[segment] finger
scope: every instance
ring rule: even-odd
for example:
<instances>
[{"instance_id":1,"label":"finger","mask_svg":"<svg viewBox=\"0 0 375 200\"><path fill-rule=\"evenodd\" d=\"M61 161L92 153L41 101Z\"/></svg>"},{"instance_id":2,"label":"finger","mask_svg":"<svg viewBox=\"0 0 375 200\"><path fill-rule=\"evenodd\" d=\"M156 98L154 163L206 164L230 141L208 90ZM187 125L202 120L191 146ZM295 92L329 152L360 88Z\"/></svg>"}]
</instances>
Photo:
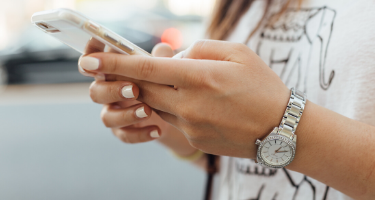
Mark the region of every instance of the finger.
<instances>
[{"instance_id":1,"label":"finger","mask_svg":"<svg viewBox=\"0 0 375 200\"><path fill-rule=\"evenodd\" d=\"M96 73L88 72L81 67L81 60L84 55L86 55L97 52L101 52L105 49L104 48L105 45L96 39L92 37L86 45L86 46L84 50L84 54L81 56L80 57L78 63L78 70L82 75L90 77L95 77Z\"/></svg>"},{"instance_id":2,"label":"finger","mask_svg":"<svg viewBox=\"0 0 375 200\"><path fill-rule=\"evenodd\" d=\"M89 77L95 77L97 73L90 72L85 70L81 67L81 60L83 56L80 56L78 63L78 71L83 75Z\"/></svg>"},{"instance_id":3,"label":"finger","mask_svg":"<svg viewBox=\"0 0 375 200\"><path fill-rule=\"evenodd\" d=\"M152 56L157 57L172 57L174 56L174 52L171 46L165 43L160 43L156 45L155 46L152 51Z\"/></svg>"},{"instance_id":4,"label":"finger","mask_svg":"<svg viewBox=\"0 0 375 200\"><path fill-rule=\"evenodd\" d=\"M207 75L210 71L206 68L202 68L202 66L209 67L220 65L221 63L204 60L182 59L176 59L151 57L132 55L133 56L108 53L95 53L83 58L82 57L81 67L92 72L100 72L106 74L115 74L125 76L131 78L162 84L183 86L184 85L195 84L196 80L204 79L204 75ZM84 58L86 62L83 62Z\"/></svg>"},{"instance_id":5,"label":"finger","mask_svg":"<svg viewBox=\"0 0 375 200\"><path fill-rule=\"evenodd\" d=\"M240 53L255 54L254 52L249 49L246 45L239 43L234 43L225 41L213 40L200 40L197 41L187 49L183 53L182 57L185 58L196 59L215 60L226 61L230 61L238 63L244 63L248 57L244 58L237 56L232 56Z\"/></svg>"},{"instance_id":6,"label":"finger","mask_svg":"<svg viewBox=\"0 0 375 200\"><path fill-rule=\"evenodd\" d=\"M105 47L105 46L103 43L96 39L92 37L88 42L86 45L85 50L84 48L84 53L79 59L78 65L78 69L81 74L85 76L94 77L96 76L96 73L88 72L84 70L81 66L81 61L83 56L93 53L98 52L103 52Z\"/></svg>"},{"instance_id":7,"label":"finger","mask_svg":"<svg viewBox=\"0 0 375 200\"><path fill-rule=\"evenodd\" d=\"M113 81L111 82L95 81L91 84L90 89L90 96L93 101L100 104L106 104L118 102L126 100L137 100L145 103L152 107L168 113L176 114L176 110L175 103L180 102L180 95L177 90L165 85L156 84L144 81L134 80L137 85L133 83L125 81Z\"/></svg>"},{"instance_id":8,"label":"finger","mask_svg":"<svg viewBox=\"0 0 375 200\"><path fill-rule=\"evenodd\" d=\"M175 115L177 114L176 105L180 103L181 101L181 93L173 88L168 86L142 81L136 84L138 84L140 89L140 92L137 100L145 103L151 107L161 111L170 113Z\"/></svg>"},{"instance_id":9,"label":"finger","mask_svg":"<svg viewBox=\"0 0 375 200\"><path fill-rule=\"evenodd\" d=\"M173 49L168 44L164 43L159 43L153 48L152 52L152 56L157 57L172 57L174 54ZM106 76L106 81L112 81L119 80L130 81L135 80L122 76L121 76L109 74L107 75ZM109 52L115 52L114 50L110 50Z\"/></svg>"},{"instance_id":10,"label":"finger","mask_svg":"<svg viewBox=\"0 0 375 200\"><path fill-rule=\"evenodd\" d=\"M128 100L126 101L121 101L114 103L110 104L113 105L115 105L119 108L125 108L138 104L143 103L136 100Z\"/></svg>"},{"instance_id":11,"label":"finger","mask_svg":"<svg viewBox=\"0 0 375 200\"><path fill-rule=\"evenodd\" d=\"M116 137L117 137L122 141L126 143L134 144L137 143L141 143L151 141L156 139L160 137L161 136L161 132L159 127L155 126L146 126L148 127L137 128L127 127L119 129L112 129L112 131Z\"/></svg>"},{"instance_id":12,"label":"finger","mask_svg":"<svg viewBox=\"0 0 375 200\"><path fill-rule=\"evenodd\" d=\"M138 104L125 108L119 108L115 105L105 105L102 110L101 114L101 118L105 126L111 128L115 128L120 127L129 126L144 120L150 117L152 112L151 108L145 104Z\"/></svg>"},{"instance_id":13,"label":"finger","mask_svg":"<svg viewBox=\"0 0 375 200\"><path fill-rule=\"evenodd\" d=\"M95 77L96 80L101 81L105 81L105 75L102 73L96 73L88 72L81 67L81 58L86 55L97 52L103 52L105 51L105 47L106 45L95 38L93 36L86 45L85 49L84 50L84 55L83 55L79 58L78 67L79 71L82 75L91 77ZM116 51L110 48L109 47L109 52L113 52L115 53Z\"/></svg>"},{"instance_id":14,"label":"finger","mask_svg":"<svg viewBox=\"0 0 375 200\"><path fill-rule=\"evenodd\" d=\"M90 92L90 96L93 101L100 104L106 104L127 100L134 100L138 98L139 92L139 88L134 84L130 82L122 81L109 82L99 81L94 81L91 85L89 90Z\"/></svg>"},{"instance_id":15,"label":"finger","mask_svg":"<svg viewBox=\"0 0 375 200\"><path fill-rule=\"evenodd\" d=\"M97 52L104 52L105 48L105 44L96 39L97 38L92 37L88 42L86 45L84 52L84 55L86 55Z\"/></svg>"}]
</instances>

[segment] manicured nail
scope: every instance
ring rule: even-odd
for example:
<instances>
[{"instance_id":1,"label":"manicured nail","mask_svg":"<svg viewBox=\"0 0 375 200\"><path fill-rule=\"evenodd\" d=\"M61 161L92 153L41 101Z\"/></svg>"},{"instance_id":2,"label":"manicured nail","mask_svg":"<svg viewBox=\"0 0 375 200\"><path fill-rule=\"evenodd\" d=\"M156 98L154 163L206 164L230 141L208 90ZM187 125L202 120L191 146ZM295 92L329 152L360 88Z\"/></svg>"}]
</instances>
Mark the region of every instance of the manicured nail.
<instances>
[{"instance_id":1,"label":"manicured nail","mask_svg":"<svg viewBox=\"0 0 375 200\"><path fill-rule=\"evenodd\" d=\"M159 138L160 136L157 130L154 130L150 132L150 136L153 138Z\"/></svg>"},{"instance_id":2,"label":"manicured nail","mask_svg":"<svg viewBox=\"0 0 375 200\"><path fill-rule=\"evenodd\" d=\"M123 96L126 98L133 98L135 97L133 93L132 87L134 86L132 85L126 85L128 86L124 86L121 91Z\"/></svg>"},{"instance_id":3,"label":"manicured nail","mask_svg":"<svg viewBox=\"0 0 375 200\"><path fill-rule=\"evenodd\" d=\"M79 70L82 74L83 75L89 77L93 77L93 75L89 73L87 73L79 64L78 66Z\"/></svg>"},{"instance_id":4,"label":"manicured nail","mask_svg":"<svg viewBox=\"0 0 375 200\"><path fill-rule=\"evenodd\" d=\"M105 74L101 73L97 73L95 76L95 79L98 81L105 81Z\"/></svg>"},{"instance_id":5,"label":"manicured nail","mask_svg":"<svg viewBox=\"0 0 375 200\"><path fill-rule=\"evenodd\" d=\"M80 59L79 66L81 66L83 69L88 70L95 70L99 68L99 59L92 57L83 57Z\"/></svg>"},{"instance_id":6,"label":"manicured nail","mask_svg":"<svg viewBox=\"0 0 375 200\"><path fill-rule=\"evenodd\" d=\"M148 116L145 112L144 107L144 106L141 107L136 110L136 116L139 118L144 118Z\"/></svg>"},{"instance_id":7,"label":"manicured nail","mask_svg":"<svg viewBox=\"0 0 375 200\"><path fill-rule=\"evenodd\" d=\"M180 52L171 58L179 59L183 58L184 52L185 51L182 51Z\"/></svg>"}]
</instances>

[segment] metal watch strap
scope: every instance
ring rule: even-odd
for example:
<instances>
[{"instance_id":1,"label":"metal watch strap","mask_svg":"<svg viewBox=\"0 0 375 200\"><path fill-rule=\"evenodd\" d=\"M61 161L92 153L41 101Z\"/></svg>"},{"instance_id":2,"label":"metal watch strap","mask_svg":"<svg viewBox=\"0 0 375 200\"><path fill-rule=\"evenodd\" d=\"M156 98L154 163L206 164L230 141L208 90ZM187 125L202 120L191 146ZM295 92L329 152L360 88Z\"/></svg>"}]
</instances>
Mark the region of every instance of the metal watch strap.
<instances>
[{"instance_id":1,"label":"metal watch strap","mask_svg":"<svg viewBox=\"0 0 375 200\"><path fill-rule=\"evenodd\" d=\"M291 94L286 110L279 126L279 134L287 137L291 139L292 141L295 137L295 132L296 130L304 109L306 102L306 97L305 93L302 92L297 90L293 87L292 89L291 87Z\"/></svg>"}]
</instances>

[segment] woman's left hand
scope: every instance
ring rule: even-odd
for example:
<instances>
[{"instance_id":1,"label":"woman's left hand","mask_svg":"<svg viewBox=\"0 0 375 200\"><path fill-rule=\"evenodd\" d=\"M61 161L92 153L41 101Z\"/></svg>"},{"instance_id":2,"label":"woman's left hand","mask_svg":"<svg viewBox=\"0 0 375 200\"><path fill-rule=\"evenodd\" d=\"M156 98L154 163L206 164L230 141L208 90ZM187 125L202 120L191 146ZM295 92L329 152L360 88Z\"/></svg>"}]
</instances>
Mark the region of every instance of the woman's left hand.
<instances>
[{"instance_id":1,"label":"woman's left hand","mask_svg":"<svg viewBox=\"0 0 375 200\"><path fill-rule=\"evenodd\" d=\"M203 40L195 43L181 54L182 59L149 57L108 53L93 53L81 59L90 59L82 68L89 71L106 74L107 79L111 79L112 75L118 75L125 76L127 80L136 83L140 89L139 100L153 107L162 118L182 131L193 146L205 152L213 154L247 158L255 158L256 152L255 142L257 138L264 138L273 128L278 126L284 113L290 94L289 90L275 73L252 51L246 46L242 44L219 41ZM100 93L104 90L93 87L91 91L95 96L108 94ZM122 88L121 83L117 87Z\"/></svg>"}]
</instances>

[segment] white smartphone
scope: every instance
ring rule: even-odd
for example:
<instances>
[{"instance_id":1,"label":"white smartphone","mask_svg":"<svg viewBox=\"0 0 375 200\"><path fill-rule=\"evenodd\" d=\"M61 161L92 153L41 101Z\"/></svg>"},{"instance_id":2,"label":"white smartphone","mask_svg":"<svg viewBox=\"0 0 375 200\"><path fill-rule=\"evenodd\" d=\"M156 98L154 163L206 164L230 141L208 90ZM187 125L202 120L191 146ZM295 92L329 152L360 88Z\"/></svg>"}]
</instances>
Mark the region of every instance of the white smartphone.
<instances>
[{"instance_id":1,"label":"white smartphone","mask_svg":"<svg viewBox=\"0 0 375 200\"><path fill-rule=\"evenodd\" d=\"M88 53L92 53L93 50L107 52L109 49L114 50L119 53L133 55L139 55L150 56L152 55L134 44L102 26L92 21L75 11L67 9L56 9L54 10L50 10L34 13L31 20L33 24L39 28L47 34L51 35L72 48L83 54Z\"/></svg>"}]
</instances>

